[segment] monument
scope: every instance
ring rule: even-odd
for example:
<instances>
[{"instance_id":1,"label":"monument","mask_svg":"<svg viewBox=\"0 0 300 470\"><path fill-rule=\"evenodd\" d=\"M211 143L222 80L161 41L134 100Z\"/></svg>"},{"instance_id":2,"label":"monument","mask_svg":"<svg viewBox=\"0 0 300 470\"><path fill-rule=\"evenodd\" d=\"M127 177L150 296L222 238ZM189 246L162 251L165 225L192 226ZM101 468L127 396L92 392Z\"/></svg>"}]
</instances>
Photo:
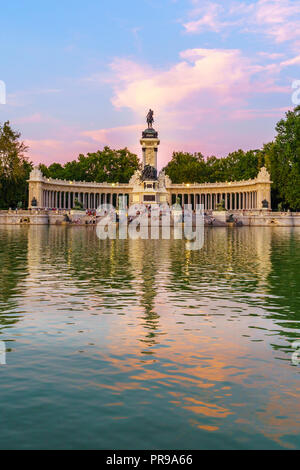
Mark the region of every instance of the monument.
<instances>
[{"instance_id":1,"label":"monument","mask_svg":"<svg viewBox=\"0 0 300 470\"><path fill-rule=\"evenodd\" d=\"M256 178L251 180L208 183L191 183L187 181L180 184L173 183L163 170L158 172L157 164L158 160L158 148L160 144L158 133L154 128L154 111L150 108L146 117L147 127L142 133L140 140L142 151L142 169L136 171L128 183L103 183L79 181L71 181L46 178L37 167L31 172L29 182L29 208L69 210L74 209L79 203L85 209L95 209L101 204L111 204L118 208L121 195L127 206L138 203L147 205L168 203L170 205L177 203L181 205L191 204L194 210L197 204L202 204L207 211L214 211L222 205L226 211L262 211L267 212L271 207L271 181L270 176L266 168L261 168Z\"/></svg>"},{"instance_id":2,"label":"monument","mask_svg":"<svg viewBox=\"0 0 300 470\"><path fill-rule=\"evenodd\" d=\"M132 199L133 203L157 204L169 202L168 197L168 193L166 187L166 175L162 171L158 177L157 166L157 161L158 147L160 143L158 136L158 132L153 128L154 118L154 111L150 109L146 118L148 128L143 131L140 143L142 147L143 159L143 167L142 172L138 171L134 174L129 183L134 185Z\"/></svg>"}]
</instances>

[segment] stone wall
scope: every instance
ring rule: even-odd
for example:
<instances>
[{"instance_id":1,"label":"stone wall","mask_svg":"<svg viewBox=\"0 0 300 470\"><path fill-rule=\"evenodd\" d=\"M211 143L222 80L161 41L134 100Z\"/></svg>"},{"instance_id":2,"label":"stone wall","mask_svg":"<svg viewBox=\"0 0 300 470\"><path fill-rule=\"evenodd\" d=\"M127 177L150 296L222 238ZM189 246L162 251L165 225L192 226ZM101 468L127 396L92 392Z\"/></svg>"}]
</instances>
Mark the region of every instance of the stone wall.
<instances>
[{"instance_id":1,"label":"stone wall","mask_svg":"<svg viewBox=\"0 0 300 470\"><path fill-rule=\"evenodd\" d=\"M228 211L224 212L212 211L207 211L207 215L205 219L206 225L219 226L233 225L246 226L300 227L300 213L283 213L267 211L266 212L258 211ZM96 218L92 216L88 216L83 212L68 211L64 213L31 211L23 211L19 212L7 211L0 211L0 225L88 225L95 224Z\"/></svg>"}]
</instances>

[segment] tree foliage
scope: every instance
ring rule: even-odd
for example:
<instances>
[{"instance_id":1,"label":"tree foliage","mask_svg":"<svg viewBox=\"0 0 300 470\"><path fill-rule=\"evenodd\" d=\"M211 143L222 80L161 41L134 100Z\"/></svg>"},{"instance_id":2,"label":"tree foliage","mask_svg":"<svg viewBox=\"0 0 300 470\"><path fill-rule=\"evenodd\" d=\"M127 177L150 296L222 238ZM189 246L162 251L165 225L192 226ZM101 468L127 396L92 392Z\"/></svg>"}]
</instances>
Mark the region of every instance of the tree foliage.
<instances>
[{"instance_id":1,"label":"tree foliage","mask_svg":"<svg viewBox=\"0 0 300 470\"><path fill-rule=\"evenodd\" d=\"M69 180L93 182L124 183L128 183L135 171L141 167L137 156L131 152L126 148L118 150L113 150L106 146L102 151L98 151L94 153L88 153L87 156L80 154L78 159L67 163L63 166L57 163L54 163L48 167L44 165L40 165L40 169L46 177Z\"/></svg>"},{"instance_id":2,"label":"tree foliage","mask_svg":"<svg viewBox=\"0 0 300 470\"><path fill-rule=\"evenodd\" d=\"M22 205L22 207L27 207L28 199L27 190L28 186L27 182L32 165L26 156L27 147L25 145L20 139L20 133L13 130L10 125L9 120L2 125L0 123L0 208L5 209Z\"/></svg>"},{"instance_id":3,"label":"tree foliage","mask_svg":"<svg viewBox=\"0 0 300 470\"><path fill-rule=\"evenodd\" d=\"M225 158L217 158L214 156L209 157L205 160L201 153L192 154L177 152L173 153L172 159L164 169L173 182L177 184L184 183L224 182L225 181L235 181L251 179L256 177L260 168L259 159L259 151L253 150L246 152L239 150L231 153Z\"/></svg>"},{"instance_id":4,"label":"tree foliage","mask_svg":"<svg viewBox=\"0 0 300 470\"><path fill-rule=\"evenodd\" d=\"M280 203L283 207L295 210L300 210L300 105L292 111L287 112L285 118L279 121L276 127L277 135L274 142L264 145L262 152L265 163L270 172L273 183L272 188L273 204L275 208Z\"/></svg>"}]
</instances>

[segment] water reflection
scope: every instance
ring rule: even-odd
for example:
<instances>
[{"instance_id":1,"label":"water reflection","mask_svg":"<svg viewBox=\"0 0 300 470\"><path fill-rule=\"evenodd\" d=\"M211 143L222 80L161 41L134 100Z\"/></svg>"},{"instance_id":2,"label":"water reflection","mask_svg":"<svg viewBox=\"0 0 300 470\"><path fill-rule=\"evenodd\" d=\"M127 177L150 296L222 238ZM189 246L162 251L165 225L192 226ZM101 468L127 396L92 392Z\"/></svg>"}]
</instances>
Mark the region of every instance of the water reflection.
<instances>
[{"instance_id":1,"label":"water reflection","mask_svg":"<svg viewBox=\"0 0 300 470\"><path fill-rule=\"evenodd\" d=\"M2 267L0 324L7 339L16 341L16 348L11 354L6 380L17 386L18 375L24 368L39 387L53 375L60 385L46 394L49 403L58 402L68 390L70 400L60 412L65 418L63 441L67 446L74 442L68 435L68 420L73 402L79 403L85 397L87 420L81 415L77 417L79 429L86 429L77 436L83 447L100 446L95 436L101 435L101 446L131 448L134 441L136 447L166 448L299 447L299 370L291 364L291 342L299 336L300 270L300 230L288 228L272 228L206 229L204 249L200 251L186 251L184 240L98 240L93 227L1 227L0 240ZM34 352L34 363L27 368L22 358ZM16 411L8 396L6 404L12 415ZM30 400L33 385L25 390ZM39 376L41 368L48 371L44 377Z\"/></svg>"},{"instance_id":2,"label":"water reflection","mask_svg":"<svg viewBox=\"0 0 300 470\"><path fill-rule=\"evenodd\" d=\"M0 329L11 326L16 323L22 314L22 306L19 306L15 295L23 296L24 292L23 283L28 274L26 259L27 257L27 243L28 245L27 232L21 227L6 226L4 230L0 230L0 264L1 268L0 297Z\"/></svg>"}]
</instances>

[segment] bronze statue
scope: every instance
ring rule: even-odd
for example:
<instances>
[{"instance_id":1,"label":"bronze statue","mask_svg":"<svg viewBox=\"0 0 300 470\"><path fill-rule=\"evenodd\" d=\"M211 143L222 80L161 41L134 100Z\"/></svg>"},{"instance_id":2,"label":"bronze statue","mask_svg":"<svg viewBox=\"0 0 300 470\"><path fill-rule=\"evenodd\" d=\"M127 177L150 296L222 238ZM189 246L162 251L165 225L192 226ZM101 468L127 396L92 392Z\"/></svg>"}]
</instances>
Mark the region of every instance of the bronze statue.
<instances>
[{"instance_id":1,"label":"bronze statue","mask_svg":"<svg viewBox=\"0 0 300 470\"><path fill-rule=\"evenodd\" d=\"M157 178L157 170L153 167L149 165L145 165L145 166L142 173L142 181L148 180L152 181L155 180L156 182Z\"/></svg>"},{"instance_id":2,"label":"bronze statue","mask_svg":"<svg viewBox=\"0 0 300 470\"><path fill-rule=\"evenodd\" d=\"M154 122L154 111L150 109L147 115L147 116L146 120L147 118L148 130L150 127L151 129Z\"/></svg>"}]
</instances>

